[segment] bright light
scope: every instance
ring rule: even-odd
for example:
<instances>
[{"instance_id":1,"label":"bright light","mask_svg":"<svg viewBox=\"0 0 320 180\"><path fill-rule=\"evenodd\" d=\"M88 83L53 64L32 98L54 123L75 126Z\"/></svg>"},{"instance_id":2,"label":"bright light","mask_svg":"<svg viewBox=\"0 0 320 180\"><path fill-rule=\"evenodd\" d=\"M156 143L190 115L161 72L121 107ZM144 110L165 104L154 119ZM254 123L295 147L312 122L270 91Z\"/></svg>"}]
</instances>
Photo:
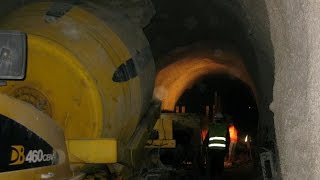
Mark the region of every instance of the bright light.
<instances>
[{"instance_id":1,"label":"bright light","mask_svg":"<svg viewBox=\"0 0 320 180\"><path fill-rule=\"evenodd\" d=\"M246 135L245 140L246 143L248 139L248 135Z\"/></svg>"},{"instance_id":2,"label":"bright light","mask_svg":"<svg viewBox=\"0 0 320 180\"><path fill-rule=\"evenodd\" d=\"M251 109L251 106L247 107L250 109Z\"/></svg>"}]
</instances>

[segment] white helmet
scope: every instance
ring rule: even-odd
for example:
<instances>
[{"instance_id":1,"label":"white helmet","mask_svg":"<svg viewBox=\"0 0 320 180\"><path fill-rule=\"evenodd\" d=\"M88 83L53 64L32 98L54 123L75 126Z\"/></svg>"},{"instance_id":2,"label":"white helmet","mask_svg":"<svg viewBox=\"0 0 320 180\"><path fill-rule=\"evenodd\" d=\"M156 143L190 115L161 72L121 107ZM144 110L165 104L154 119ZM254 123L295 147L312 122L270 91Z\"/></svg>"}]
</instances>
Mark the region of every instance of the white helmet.
<instances>
[{"instance_id":1,"label":"white helmet","mask_svg":"<svg viewBox=\"0 0 320 180\"><path fill-rule=\"evenodd\" d=\"M220 113L216 113L214 117L216 119L222 119L223 117L222 113L218 112Z\"/></svg>"}]
</instances>

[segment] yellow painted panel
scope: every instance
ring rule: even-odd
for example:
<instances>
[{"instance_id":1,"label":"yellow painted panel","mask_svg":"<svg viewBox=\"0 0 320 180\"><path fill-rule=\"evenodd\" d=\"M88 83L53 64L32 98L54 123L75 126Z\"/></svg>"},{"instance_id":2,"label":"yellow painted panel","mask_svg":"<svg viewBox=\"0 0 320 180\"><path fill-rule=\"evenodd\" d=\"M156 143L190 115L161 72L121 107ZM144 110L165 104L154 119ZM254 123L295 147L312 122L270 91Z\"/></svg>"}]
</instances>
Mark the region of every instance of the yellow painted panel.
<instances>
[{"instance_id":1,"label":"yellow painted panel","mask_svg":"<svg viewBox=\"0 0 320 180\"><path fill-rule=\"evenodd\" d=\"M0 173L0 179L7 180L40 180L41 178L42 177L47 176L45 177L52 176L51 180L52 179L67 179L68 177L70 178L72 177L71 173L67 174L66 175L66 170L62 169L64 168L59 168L56 166L52 166L48 167L44 167L31 169L15 171Z\"/></svg>"},{"instance_id":2,"label":"yellow painted panel","mask_svg":"<svg viewBox=\"0 0 320 180\"><path fill-rule=\"evenodd\" d=\"M45 112L49 111L52 118L57 121L57 124L65 130L65 136L68 138L78 138L83 137L90 138L97 137L101 134L102 128L102 122L103 112L99 93L92 78L88 74L84 68L78 62L76 58L65 49L56 43L38 36L28 35L28 67L25 81L8 81L8 85L0 88L0 91L22 100L29 102L39 109Z\"/></svg>"},{"instance_id":3,"label":"yellow painted panel","mask_svg":"<svg viewBox=\"0 0 320 180\"><path fill-rule=\"evenodd\" d=\"M19 97L24 100L33 104L42 104L44 98L47 104L38 106L45 112L52 116L65 131L66 138L91 138L104 137L121 138L125 141L131 136L140 118L142 109L141 88L141 83L138 77L134 78L129 81L120 83L112 81L112 77L117 68L131 58L128 48L106 23L91 13L79 7L75 6L65 15L60 18L56 22L48 23L44 21L44 15L52 3L33 3L13 12L9 17L5 18L1 25L5 28L20 30L27 33L28 37L28 64L26 82L20 82L12 81L8 84L13 87L4 88L0 87L0 91L15 96L11 92L18 91ZM37 97L36 101L32 97L35 93ZM26 90L29 95L28 97L24 96ZM27 87L21 90L16 89Z\"/></svg>"},{"instance_id":4,"label":"yellow painted panel","mask_svg":"<svg viewBox=\"0 0 320 180\"><path fill-rule=\"evenodd\" d=\"M52 179L64 179L72 176L69 165L67 150L64 142L64 138L62 129L58 127L52 119L29 104L8 96L0 93L0 114L1 114L15 121L19 124L25 127L30 130L36 134L53 147L54 150L58 153L59 157L58 159L59 161L57 165L35 168L25 169L0 173L0 179L7 180L27 180L40 179L41 176L52 176ZM9 164L9 166L16 166L22 163L26 163L25 158L20 160L23 162ZM25 148L21 145L15 145L15 149L20 149ZM24 155L23 154L18 156L27 156L26 151ZM19 155L11 154L11 157Z\"/></svg>"},{"instance_id":5,"label":"yellow painted panel","mask_svg":"<svg viewBox=\"0 0 320 180\"><path fill-rule=\"evenodd\" d=\"M3 18L0 24L0 29L12 29L28 33L28 55L27 74L24 81L8 81L8 86L0 86L0 91L16 98L27 102L49 115L64 131L66 139L82 139L115 138L120 146L125 146L135 130L140 118L144 115L152 97L154 65L152 56L150 55L138 62L133 62L140 65L136 76L125 82L115 82L111 79L119 66L127 63L136 54L143 54L143 50L148 48L147 40L140 37L134 38L131 33L138 30L135 26L120 29L126 33L121 37L117 31L122 24L128 24L121 19L120 26L115 26L114 17L101 16L92 9L85 7L85 3L78 6L74 6L64 15L53 22L49 23L43 19L53 2L34 2L14 11L7 17ZM147 66L143 66L144 62Z\"/></svg>"},{"instance_id":6,"label":"yellow painted panel","mask_svg":"<svg viewBox=\"0 0 320 180\"><path fill-rule=\"evenodd\" d=\"M154 127L154 129L158 131L159 133L159 139L173 139L173 122L171 118L169 117L164 118L160 117L162 118L158 119Z\"/></svg>"},{"instance_id":7,"label":"yellow painted panel","mask_svg":"<svg viewBox=\"0 0 320 180\"><path fill-rule=\"evenodd\" d=\"M67 140L66 142L69 155L70 162L75 163L113 163L117 162L117 141L114 139L95 139L81 140L77 140L71 139L73 140Z\"/></svg>"}]
</instances>

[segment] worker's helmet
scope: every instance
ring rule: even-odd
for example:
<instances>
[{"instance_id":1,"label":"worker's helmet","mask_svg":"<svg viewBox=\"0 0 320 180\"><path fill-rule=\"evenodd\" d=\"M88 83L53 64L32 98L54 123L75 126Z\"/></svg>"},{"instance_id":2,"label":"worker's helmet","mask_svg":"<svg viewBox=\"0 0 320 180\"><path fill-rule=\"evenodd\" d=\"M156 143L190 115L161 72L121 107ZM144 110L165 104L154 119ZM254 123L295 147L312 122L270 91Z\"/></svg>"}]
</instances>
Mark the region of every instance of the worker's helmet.
<instances>
[{"instance_id":1,"label":"worker's helmet","mask_svg":"<svg viewBox=\"0 0 320 180\"><path fill-rule=\"evenodd\" d=\"M224 116L223 117L222 113L217 113L214 115L213 122L218 123L219 123L223 120Z\"/></svg>"},{"instance_id":2,"label":"worker's helmet","mask_svg":"<svg viewBox=\"0 0 320 180\"><path fill-rule=\"evenodd\" d=\"M216 113L214 117L216 119L223 119L223 117L222 113Z\"/></svg>"}]
</instances>

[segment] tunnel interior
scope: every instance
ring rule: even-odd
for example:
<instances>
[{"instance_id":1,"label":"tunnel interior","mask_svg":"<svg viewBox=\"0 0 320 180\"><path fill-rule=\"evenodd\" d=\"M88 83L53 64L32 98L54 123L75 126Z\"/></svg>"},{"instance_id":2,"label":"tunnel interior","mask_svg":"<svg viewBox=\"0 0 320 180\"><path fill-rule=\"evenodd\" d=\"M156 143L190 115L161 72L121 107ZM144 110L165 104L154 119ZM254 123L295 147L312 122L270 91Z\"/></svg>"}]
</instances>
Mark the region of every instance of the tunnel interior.
<instances>
[{"instance_id":1,"label":"tunnel interior","mask_svg":"<svg viewBox=\"0 0 320 180\"><path fill-rule=\"evenodd\" d=\"M213 106L215 102L215 92L219 98L219 111L223 112L232 116L235 124L243 133L248 133L252 136L256 136L258 124L258 111L254 96L249 87L242 82L238 79L229 76L221 75L213 75L204 77L200 80L190 88L185 91L176 104L176 106L185 106L185 113L197 113L206 116L206 106ZM213 118L213 114L209 112L209 118Z\"/></svg>"},{"instance_id":2,"label":"tunnel interior","mask_svg":"<svg viewBox=\"0 0 320 180\"><path fill-rule=\"evenodd\" d=\"M255 97L250 88L244 83L238 79L228 75L217 74L215 75L208 75L201 78L188 88L184 92L175 104L175 113L197 113L202 119L199 121L206 121L199 124L200 128L209 120L213 118L213 111L223 112L224 115L230 117L238 131L238 143L235 152L235 161L238 167L226 168L224 178L235 178L235 175L242 179L254 179L255 170L253 167L253 160L248 155L245 139L247 135L250 139L251 147L257 146L258 112ZM195 128L194 129L182 123L175 122L173 126L173 135L176 142L176 149L172 150L161 150L161 161L170 167L190 169L194 172L198 170L191 165L200 161L193 158L195 157L203 158L201 156L197 156L196 153L202 153L194 149L196 144L198 144L199 137L195 137L195 133L199 132L199 129ZM199 172L197 172L199 177L204 176L203 169L200 168ZM206 107L211 110L206 113Z\"/></svg>"},{"instance_id":3,"label":"tunnel interior","mask_svg":"<svg viewBox=\"0 0 320 180\"><path fill-rule=\"evenodd\" d=\"M112 1L91 0L94 2L121 11L132 20L141 19L145 22L137 25L142 27L149 42L156 65L157 77L155 84L154 96L162 101L162 111L174 111L176 105L186 105L187 112L203 113L202 103L209 103L196 98L198 105L191 101L195 93L200 93L204 86L211 90L203 95L208 96L205 100L212 99L212 91L221 91L221 97L226 113L234 113L238 120L237 126L244 132L253 134L254 140L257 145L268 148L275 154L274 162L278 163L273 120L273 113L268 109L273 97L274 69L274 61L266 3L262 0L243 2L236 0L177 0L173 1L167 0L151 0L154 10L141 10L141 8L151 8L149 0L125 1L120 0ZM1 15L13 9L18 4L22 6L26 2L10 1L7 6L0 7L5 10L0 12ZM176 126L176 138L187 136L184 131L186 128ZM151 19L152 12L156 12Z\"/></svg>"},{"instance_id":4,"label":"tunnel interior","mask_svg":"<svg viewBox=\"0 0 320 180\"><path fill-rule=\"evenodd\" d=\"M273 161L278 169L277 158L277 150L274 131L273 116L268 106L272 99L273 74L272 55L272 48L268 47L270 42L267 38L263 39L253 32L254 28L247 19L252 11L236 0L226 1L195 0L181 1L168 1L152 0L156 13L144 30L150 44L156 63L157 75L155 85L154 96L162 101L162 111L174 113L176 106L185 106L184 112L204 113L205 109L204 105L209 104L209 100L213 101L214 91L220 93L224 113L232 114L241 133L252 135L253 143L260 147L265 147L274 153ZM187 145L192 137L192 130L176 125L176 137ZM261 14L260 18L264 16L263 5L261 5ZM263 46L268 48L262 50Z\"/></svg>"},{"instance_id":5,"label":"tunnel interior","mask_svg":"<svg viewBox=\"0 0 320 180\"><path fill-rule=\"evenodd\" d=\"M297 1L291 2L284 0L277 1L273 0L180 0L113 0L109 1L99 0L89 0L102 6L122 13L143 29L148 38L156 63L158 74L168 66L181 59L173 51L181 51L185 47L200 41L213 42L218 49L222 50L232 44L240 55L256 90L255 95L259 116L257 134L257 142L259 146L271 150L274 157L276 179L301 179L317 179L319 175L319 165L317 155L319 148L316 143L310 143L309 137L314 137L314 142L320 137L316 134L319 130L318 122L319 112L319 70L319 21L319 3L315 1ZM1 18L5 18L6 14L30 2L39 2L34 0L3 0L3 4L0 8ZM172 102L167 102L167 110L173 110L176 103L180 97L188 88L180 88L179 93L174 94ZM164 85L161 89L156 87L156 93L163 100L169 92ZM207 74L211 74L218 69L211 67ZM234 76L243 82L247 81L233 73ZM82 1L62 1L66 2L76 2L81 4ZM217 73L230 74L225 71Z\"/></svg>"}]
</instances>

